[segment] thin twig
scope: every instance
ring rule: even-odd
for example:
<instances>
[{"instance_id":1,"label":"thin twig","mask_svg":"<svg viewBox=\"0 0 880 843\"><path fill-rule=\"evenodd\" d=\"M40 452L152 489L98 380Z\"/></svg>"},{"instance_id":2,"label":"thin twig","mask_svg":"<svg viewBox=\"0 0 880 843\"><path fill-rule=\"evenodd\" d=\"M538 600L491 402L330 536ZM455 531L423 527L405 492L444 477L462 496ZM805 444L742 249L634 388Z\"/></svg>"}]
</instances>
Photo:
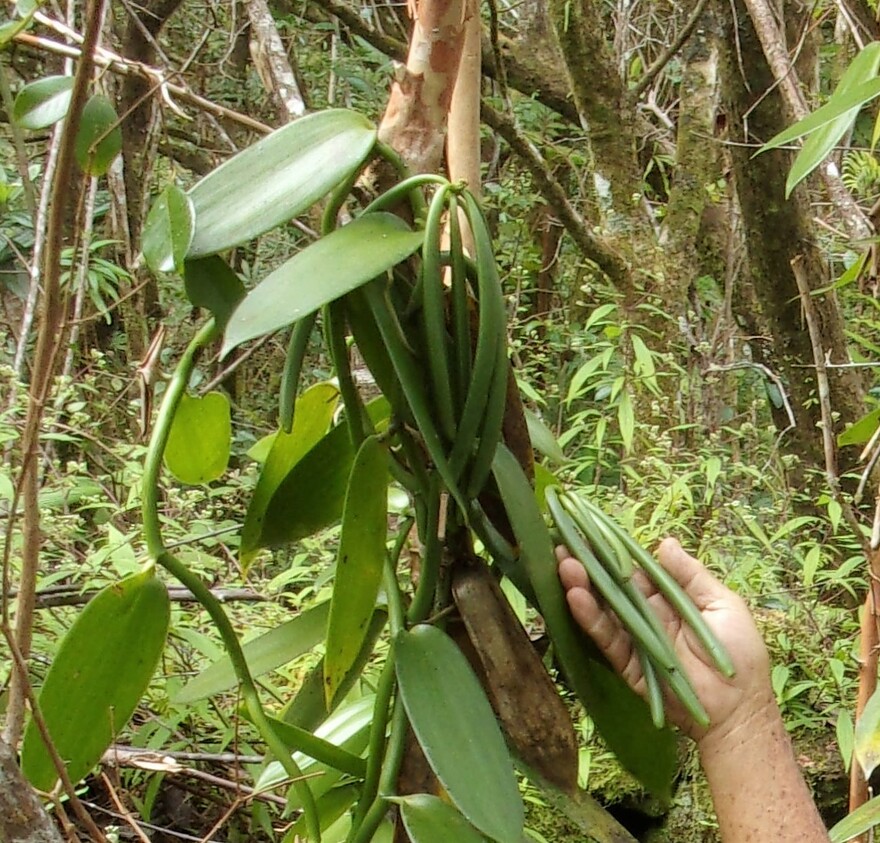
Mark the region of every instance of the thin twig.
<instances>
[{"instance_id":1,"label":"thin twig","mask_svg":"<svg viewBox=\"0 0 880 843\"><path fill-rule=\"evenodd\" d=\"M627 98L630 103L636 102L652 83L657 76L678 52L691 35L701 16L708 0L698 0L690 16L674 40L646 71L634 88L629 91Z\"/></svg>"},{"instance_id":2,"label":"thin twig","mask_svg":"<svg viewBox=\"0 0 880 843\"><path fill-rule=\"evenodd\" d=\"M124 805L108 775L102 771L101 778L109 795L111 800L124 819L126 823L132 830L137 838L144 843L153 843L139 825L128 809Z\"/></svg>"},{"instance_id":3,"label":"thin twig","mask_svg":"<svg viewBox=\"0 0 880 843\"><path fill-rule=\"evenodd\" d=\"M521 133L511 118L484 103L482 110L482 121L499 133L522 161L531 174L536 186L548 202L584 256L595 263L611 280L618 281L629 275L629 268L622 255L593 235L583 219L570 201L565 190L552 173L535 145Z\"/></svg>"},{"instance_id":4,"label":"thin twig","mask_svg":"<svg viewBox=\"0 0 880 843\"><path fill-rule=\"evenodd\" d=\"M137 75L152 81L161 80L160 89L168 94L172 94L180 100L210 114L230 120L262 134L267 134L272 131L272 127L241 113L225 107L194 93L179 85L165 81L163 71L145 64L124 58L105 49L102 54L95 57L95 64L120 75ZM16 43L36 50L79 59L82 52L78 47L63 44L48 38L20 33L14 39Z\"/></svg>"},{"instance_id":5,"label":"thin twig","mask_svg":"<svg viewBox=\"0 0 880 843\"><path fill-rule=\"evenodd\" d=\"M59 144L58 160L52 184L52 200L48 214L45 253L42 268L43 294L40 326L28 398L28 407L21 439L21 466L14 503L20 498L23 506L20 588L21 594L15 620L15 641L26 665L32 641L33 605L42 539L40 528L41 515L38 502L40 429L53 382L64 333L64 312L60 278L62 270L61 260L75 158L75 142L92 75L92 60L100 33L105 0L92 0L85 15L86 27L81 59L73 83L69 108ZM24 720L24 686L28 678L17 668L12 671L4 737L11 744L17 743ZM15 520L13 506L6 539L8 549Z\"/></svg>"}]
</instances>

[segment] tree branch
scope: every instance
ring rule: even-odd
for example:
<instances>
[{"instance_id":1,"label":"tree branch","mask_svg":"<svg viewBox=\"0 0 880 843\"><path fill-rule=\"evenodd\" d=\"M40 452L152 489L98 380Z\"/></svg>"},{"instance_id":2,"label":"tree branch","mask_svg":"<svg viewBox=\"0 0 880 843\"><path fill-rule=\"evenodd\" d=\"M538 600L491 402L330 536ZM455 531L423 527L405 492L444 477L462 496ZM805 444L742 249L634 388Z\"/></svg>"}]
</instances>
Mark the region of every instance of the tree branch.
<instances>
[{"instance_id":1,"label":"tree branch","mask_svg":"<svg viewBox=\"0 0 880 843\"><path fill-rule=\"evenodd\" d=\"M627 99L630 104L635 103L653 82L658 75L678 52L691 35L699 20L709 0L698 0L697 4L681 30L673 41L646 71L635 87L628 92Z\"/></svg>"},{"instance_id":2,"label":"tree branch","mask_svg":"<svg viewBox=\"0 0 880 843\"><path fill-rule=\"evenodd\" d=\"M554 211L584 256L593 262L613 281L622 281L629 273L629 267L623 257L609 245L593 235L585 222L569 200L566 191L550 171L537 148L520 132L510 117L501 113L484 103L482 116L484 122L500 134L522 161L531 174L536 186Z\"/></svg>"}]
</instances>

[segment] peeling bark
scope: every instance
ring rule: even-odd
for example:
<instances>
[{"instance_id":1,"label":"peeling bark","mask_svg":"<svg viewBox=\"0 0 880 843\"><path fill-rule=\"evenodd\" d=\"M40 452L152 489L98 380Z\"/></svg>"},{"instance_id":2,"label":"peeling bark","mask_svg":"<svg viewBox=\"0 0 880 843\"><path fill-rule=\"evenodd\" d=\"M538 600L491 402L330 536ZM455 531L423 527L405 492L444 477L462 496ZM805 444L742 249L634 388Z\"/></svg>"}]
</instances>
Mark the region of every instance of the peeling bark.
<instances>
[{"instance_id":1,"label":"peeling bark","mask_svg":"<svg viewBox=\"0 0 880 843\"><path fill-rule=\"evenodd\" d=\"M423 0L417 6L407 65L398 68L384 116L379 128L379 138L398 152L412 173L438 172L441 164L447 130L447 119L463 48L465 24L465 0Z\"/></svg>"}]
</instances>

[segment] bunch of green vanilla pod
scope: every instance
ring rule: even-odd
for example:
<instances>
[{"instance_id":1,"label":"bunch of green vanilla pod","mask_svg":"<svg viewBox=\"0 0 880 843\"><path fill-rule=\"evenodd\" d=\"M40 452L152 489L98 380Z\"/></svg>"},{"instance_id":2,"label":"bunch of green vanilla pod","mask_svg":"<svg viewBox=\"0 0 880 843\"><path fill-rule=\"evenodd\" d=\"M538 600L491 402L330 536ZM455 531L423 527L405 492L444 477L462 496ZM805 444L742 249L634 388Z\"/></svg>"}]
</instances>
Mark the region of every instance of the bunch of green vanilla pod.
<instances>
[{"instance_id":1,"label":"bunch of green vanilla pod","mask_svg":"<svg viewBox=\"0 0 880 843\"><path fill-rule=\"evenodd\" d=\"M547 503L561 539L584 566L592 586L616 614L631 636L638 653L646 686L646 694L653 721L658 728L665 723L661 683L665 683L699 725L708 726L709 719L678 657L663 625L633 578L635 571L640 570L690 627L723 676L730 677L735 673L731 659L690 598L672 576L618 524L595 505L572 494L551 487L546 490Z\"/></svg>"}]
</instances>

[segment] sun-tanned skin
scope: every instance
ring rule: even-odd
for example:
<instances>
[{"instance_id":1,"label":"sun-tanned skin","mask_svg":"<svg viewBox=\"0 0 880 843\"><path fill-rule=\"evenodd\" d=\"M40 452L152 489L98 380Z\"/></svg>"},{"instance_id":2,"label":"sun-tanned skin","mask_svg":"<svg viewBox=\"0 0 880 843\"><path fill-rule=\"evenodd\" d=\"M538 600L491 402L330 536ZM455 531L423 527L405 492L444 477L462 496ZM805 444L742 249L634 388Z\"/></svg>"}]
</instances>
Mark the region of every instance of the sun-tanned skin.
<instances>
[{"instance_id":1,"label":"sun-tanned skin","mask_svg":"<svg viewBox=\"0 0 880 843\"><path fill-rule=\"evenodd\" d=\"M665 696L667 719L696 741L702 765L711 788L722 840L726 843L825 843L829 839L798 766L771 687L769 659L766 647L743 600L723 585L673 539L667 537L658 550L659 561L684 588L733 659L737 674L729 680L717 671L691 631L644 577L638 582L667 629L676 650L711 721L709 728L700 728L672 695ZM583 566L563 547L557 548L559 572L573 616L603 652L611 664L637 692L644 693L645 687L638 656L616 615L593 596Z\"/></svg>"}]
</instances>

